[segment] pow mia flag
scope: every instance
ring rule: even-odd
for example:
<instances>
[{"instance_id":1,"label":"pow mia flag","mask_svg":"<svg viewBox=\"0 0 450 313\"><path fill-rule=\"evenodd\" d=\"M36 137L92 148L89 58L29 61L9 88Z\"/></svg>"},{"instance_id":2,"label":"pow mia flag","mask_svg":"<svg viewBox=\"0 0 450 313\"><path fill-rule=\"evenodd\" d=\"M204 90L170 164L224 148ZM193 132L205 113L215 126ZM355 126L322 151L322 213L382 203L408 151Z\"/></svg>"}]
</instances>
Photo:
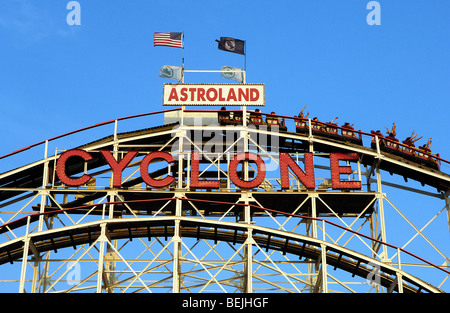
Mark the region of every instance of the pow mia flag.
<instances>
[{"instance_id":1,"label":"pow mia flag","mask_svg":"<svg viewBox=\"0 0 450 313\"><path fill-rule=\"evenodd\" d=\"M220 41L216 40L218 43L218 49L226 51L240 54L245 55L245 41L228 37L220 37Z\"/></svg>"}]
</instances>

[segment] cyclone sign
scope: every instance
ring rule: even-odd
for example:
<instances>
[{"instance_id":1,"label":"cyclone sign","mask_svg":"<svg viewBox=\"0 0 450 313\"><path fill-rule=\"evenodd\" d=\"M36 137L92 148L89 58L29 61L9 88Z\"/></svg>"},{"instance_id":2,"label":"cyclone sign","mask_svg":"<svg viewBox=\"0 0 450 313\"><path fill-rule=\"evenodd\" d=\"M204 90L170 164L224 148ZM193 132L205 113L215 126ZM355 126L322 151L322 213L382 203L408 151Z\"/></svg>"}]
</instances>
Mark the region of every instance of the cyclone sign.
<instances>
[{"instance_id":1,"label":"cyclone sign","mask_svg":"<svg viewBox=\"0 0 450 313\"><path fill-rule=\"evenodd\" d=\"M266 169L265 162L258 154L246 152L235 154L229 164L228 173L231 180L237 187L244 189L249 189L256 188L263 183L266 173ZM314 158L312 153L305 153L305 166L303 171L288 153L279 153L280 167L280 176L281 186L284 190L290 188L289 170L293 173L306 188L311 189L315 188ZM335 153L330 153L330 167L332 184L332 188L336 190L354 190L361 189L361 181L343 181L340 176L343 174L349 174L353 172L350 166L340 166L339 161L358 161L358 155L354 153L348 153L346 154L337 152ZM68 186L80 186L87 183L92 177L88 174L84 174L80 177L69 177L66 172L66 164L69 158L77 158L82 162L92 160L93 156L89 152L79 149L73 149L62 153L57 162L56 169L56 173L62 183ZM172 183L176 178L170 175L162 179L154 179L148 172L148 167L150 163L156 160L163 160L170 164L176 160L170 153L162 151L154 151L145 155L141 162L140 167L141 178L147 185L158 188L165 187ZM122 172L139 153L137 150L129 150L120 160L116 160L109 150L100 150L101 155L111 168L113 173L113 179L112 183L113 187L122 187ZM189 186L193 188L207 188L220 189L220 180L204 180L199 177L199 166L200 154L197 152L191 152L190 174ZM257 173L256 177L249 181L243 180L239 177L237 170L239 163L249 161L256 163Z\"/></svg>"},{"instance_id":2,"label":"cyclone sign","mask_svg":"<svg viewBox=\"0 0 450 313\"><path fill-rule=\"evenodd\" d=\"M164 84L163 95L163 105L168 106L182 106L205 105L230 106L265 106L265 101L264 84Z\"/></svg>"}]
</instances>

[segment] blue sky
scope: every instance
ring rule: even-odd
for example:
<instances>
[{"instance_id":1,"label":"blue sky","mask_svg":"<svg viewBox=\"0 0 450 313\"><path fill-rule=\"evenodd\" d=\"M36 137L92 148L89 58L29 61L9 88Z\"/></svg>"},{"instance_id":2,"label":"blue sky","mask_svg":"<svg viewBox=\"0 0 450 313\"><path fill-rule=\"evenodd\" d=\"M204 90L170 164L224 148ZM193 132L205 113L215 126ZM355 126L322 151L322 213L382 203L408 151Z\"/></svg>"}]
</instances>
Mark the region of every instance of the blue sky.
<instances>
[{"instance_id":1,"label":"blue sky","mask_svg":"<svg viewBox=\"0 0 450 313\"><path fill-rule=\"evenodd\" d=\"M216 70L225 65L240 67L244 65L244 57L218 50L216 41L221 35L247 40L247 82L266 84L266 111L293 116L306 103L311 115L327 122L338 115L340 124L349 121L361 130L382 129L396 121L399 139L404 139L414 130L425 139L433 137L432 150L450 158L447 144L449 96L450 49L448 13L450 9L450 1L379 1L381 8L381 25L368 25L366 19L368 12L366 0L325 1L132 1L81 0L81 25L68 26L66 19L69 12L66 0L0 0L0 36L2 43L0 50L0 104L2 144L0 155L28 145L79 128L118 117L160 110L163 79L157 75L161 65L181 65L181 49L153 46L153 32L158 31L185 31L185 68ZM213 74L186 74L186 82L229 82Z\"/></svg>"},{"instance_id":2,"label":"blue sky","mask_svg":"<svg viewBox=\"0 0 450 313\"><path fill-rule=\"evenodd\" d=\"M171 82L158 77L158 71L164 65L181 65L182 49L153 46L153 32L185 32L185 69L190 70L217 70L224 66L244 67L244 57L218 50L215 40L224 35L247 41L247 83L265 83L266 107L261 111L293 116L306 104L311 117L317 116L320 120L329 121L338 116L339 126L348 121L355 124L355 128L368 132L397 124L397 136L401 141L413 132L424 138L415 145L424 144L429 137L433 138L432 151L450 160L450 150L448 145L450 94L450 39L450 0L378 0L381 7L381 25L368 25L366 18L370 11L365 7L370 0L300 0L290 1L210 0L136 1L102 0L79 0L81 7L81 25L67 25L66 18L70 11L66 7L68 0L0 0L0 122L1 155L58 135L101 122L126 116L162 110L162 87L164 82ZM213 82L228 83L218 74L187 74L185 81L191 83ZM0 172L19 166L0 159ZM421 218L420 206L416 219ZM436 209L442 209L440 199Z\"/></svg>"}]
</instances>

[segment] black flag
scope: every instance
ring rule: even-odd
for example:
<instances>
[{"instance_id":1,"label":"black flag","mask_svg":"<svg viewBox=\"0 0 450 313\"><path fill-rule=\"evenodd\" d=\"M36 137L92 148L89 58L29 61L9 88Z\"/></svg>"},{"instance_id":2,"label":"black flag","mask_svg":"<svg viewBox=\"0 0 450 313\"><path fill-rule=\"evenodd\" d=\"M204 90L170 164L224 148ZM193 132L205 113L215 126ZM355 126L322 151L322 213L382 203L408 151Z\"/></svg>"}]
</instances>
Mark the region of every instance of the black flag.
<instances>
[{"instance_id":1,"label":"black flag","mask_svg":"<svg viewBox=\"0 0 450 313\"><path fill-rule=\"evenodd\" d=\"M228 37L220 37L220 41L216 40L218 43L218 49L226 51L240 54L245 55L245 41Z\"/></svg>"}]
</instances>

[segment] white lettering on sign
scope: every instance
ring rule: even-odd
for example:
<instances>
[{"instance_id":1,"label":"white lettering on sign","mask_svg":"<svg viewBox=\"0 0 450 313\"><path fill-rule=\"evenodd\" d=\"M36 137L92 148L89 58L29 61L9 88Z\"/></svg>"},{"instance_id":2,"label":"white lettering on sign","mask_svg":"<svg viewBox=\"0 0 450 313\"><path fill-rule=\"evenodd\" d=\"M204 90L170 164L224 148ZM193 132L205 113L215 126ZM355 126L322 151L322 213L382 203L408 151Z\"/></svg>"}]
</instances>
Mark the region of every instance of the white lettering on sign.
<instances>
[{"instance_id":1,"label":"white lettering on sign","mask_svg":"<svg viewBox=\"0 0 450 313\"><path fill-rule=\"evenodd\" d=\"M230 106L264 106L265 102L264 84L164 84L163 93L163 105L170 106L182 106L205 105Z\"/></svg>"}]
</instances>

